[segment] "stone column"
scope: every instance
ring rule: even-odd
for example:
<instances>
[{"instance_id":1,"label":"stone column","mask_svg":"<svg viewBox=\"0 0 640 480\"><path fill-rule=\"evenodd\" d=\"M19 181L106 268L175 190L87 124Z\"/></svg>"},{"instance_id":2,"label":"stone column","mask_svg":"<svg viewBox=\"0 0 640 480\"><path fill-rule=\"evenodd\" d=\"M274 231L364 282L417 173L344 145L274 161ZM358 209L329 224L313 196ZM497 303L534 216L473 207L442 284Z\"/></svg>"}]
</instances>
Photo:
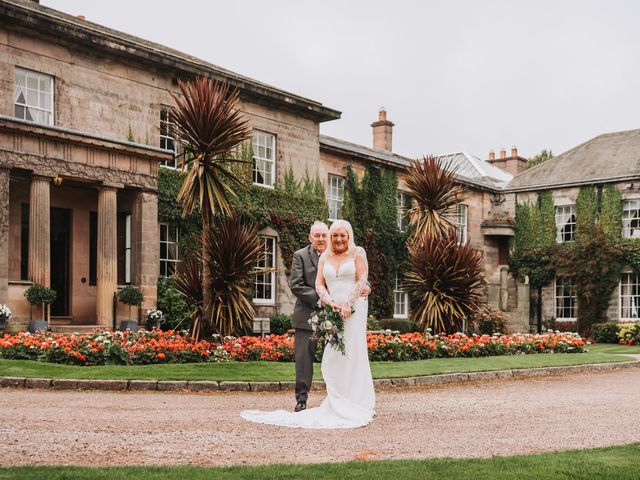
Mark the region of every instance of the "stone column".
<instances>
[{"instance_id":1,"label":"stone column","mask_svg":"<svg viewBox=\"0 0 640 480\"><path fill-rule=\"evenodd\" d=\"M157 282L159 270L159 241L158 218L158 198L155 192L137 192L133 203L132 214L132 249L133 283L142 290L144 298L142 306L144 319L144 310L156 307L157 297Z\"/></svg>"},{"instance_id":2,"label":"stone column","mask_svg":"<svg viewBox=\"0 0 640 480\"><path fill-rule=\"evenodd\" d=\"M0 303L4 304L8 303L8 284L9 236L9 179L10 169L0 168Z\"/></svg>"},{"instance_id":3,"label":"stone column","mask_svg":"<svg viewBox=\"0 0 640 480\"><path fill-rule=\"evenodd\" d=\"M30 189L29 239L29 260L28 267L29 277L32 282L41 284L50 288L50 184L51 178L34 175L31 180Z\"/></svg>"},{"instance_id":4,"label":"stone column","mask_svg":"<svg viewBox=\"0 0 640 480\"><path fill-rule=\"evenodd\" d=\"M98 217L97 240L97 274L96 283L97 287L96 300L96 316L98 325L111 326L113 318L113 296L117 289L117 188L110 186L101 186L98 195Z\"/></svg>"}]
</instances>

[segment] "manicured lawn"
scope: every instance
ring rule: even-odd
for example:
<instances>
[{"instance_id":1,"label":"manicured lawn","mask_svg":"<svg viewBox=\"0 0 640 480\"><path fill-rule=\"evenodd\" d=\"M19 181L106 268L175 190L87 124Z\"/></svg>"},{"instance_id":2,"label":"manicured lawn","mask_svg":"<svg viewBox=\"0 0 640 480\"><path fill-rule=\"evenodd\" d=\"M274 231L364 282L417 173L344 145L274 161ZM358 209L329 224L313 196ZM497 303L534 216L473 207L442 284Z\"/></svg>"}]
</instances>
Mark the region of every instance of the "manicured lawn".
<instances>
[{"instance_id":1,"label":"manicured lawn","mask_svg":"<svg viewBox=\"0 0 640 480\"><path fill-rule=\"evenodd\" d=\"M292 381L295 376L293 363L262 362L154 365L138 366L110 366L80 367L31 361L9 360L0 360L0 376L15 376L53 378L98 379L150 379L173 380L207 380L272 381ZM555 366L626 361L631 359L618 354L631 353L640 354L640 346L626 346L600 344L589 346L589 352L578 354L542 354L473 358L434 359L406 362L373 362L372 369L374 378L387 378L447 373ZM320 364L315 364L315 379L321 379Z\"/></svg>"},{"instance_id":2,"label":"manicured lawn","mask_svg":"<svg viewBox=\"0 0 640 480\"><path fill-rule=\"evenodd\" d=\"M485 459L447 459L357 462L303 465L277 465L253 467L212 468L190 467L128 467L106 468L52 467L27 467L0 469L0 480L33 480L37 479L56 480L78 480L82 479L103 480L123 479L130 480L164 480L182 478L193 480L215 479L236 480L244 479L261 480L315 479L330 480L341 480L347 478L372 480L394 478L400 479L443 480L473 479L478 480L543 480L560 479L583 480L637 480L640 476L640 467L637 462L640 452L640 444L625 446L525 456L505 457L496 457Z\"/></svg>"}]
</instances>

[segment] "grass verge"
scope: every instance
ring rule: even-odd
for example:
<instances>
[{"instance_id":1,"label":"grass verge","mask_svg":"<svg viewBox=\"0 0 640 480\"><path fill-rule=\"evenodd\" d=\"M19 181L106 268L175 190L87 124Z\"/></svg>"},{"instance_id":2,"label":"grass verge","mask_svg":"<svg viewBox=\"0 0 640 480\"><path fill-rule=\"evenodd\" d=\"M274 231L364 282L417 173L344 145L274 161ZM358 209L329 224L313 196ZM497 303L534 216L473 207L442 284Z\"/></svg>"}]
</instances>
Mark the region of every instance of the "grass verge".
<instances>
[{"instance_id":1,"label":"grass verge","mask_svg":"<svg viewBox=\"0 0 640 480\"><path fill-rule=\"evenodd\" d=\"M240 362L197 364L176 364L133 366L104 366L84 367L18 360L0 360L0 376L88 379L142 379L165 380L207 380L230 381L293 381L295 379L294 363L261 362ZM372 362L371 367L374 378L393 378L436 374L573 365L628 361L632 358L620 354L640 354L640 346L629 346L598 344L589 347L590 352L578 354L541 354L471 358L458 358L436 359L402 362ZM321 379L320 365L316 363L314 378Z\"/></svg>"},{"instance_id":2,"label":"grass verge","mask_svg":"<svg viewBox=\"0 0 640 480\"><path fill-rule=\"evenodd\" d=\"M321 479L326 480L351 479L384 480L391 478L432 480L458 480L467 478L477 480L549 480L553 479L596 480L604 479L633 480L640 478L640 468L636 460L640 455L640 444L623 446L509 457L495 457L484 459L440 459L350 462L329 464L295 465L274 465L250 467L211 468L199 467L128 467L106 468L58 467L19 467L0 469L0 480L79 480L83 479L102 480L122 479L127 480L164 480L182 478L193 480L215 479L234 480L246 479L259 480Z\"/></svg>"}]
</instances>

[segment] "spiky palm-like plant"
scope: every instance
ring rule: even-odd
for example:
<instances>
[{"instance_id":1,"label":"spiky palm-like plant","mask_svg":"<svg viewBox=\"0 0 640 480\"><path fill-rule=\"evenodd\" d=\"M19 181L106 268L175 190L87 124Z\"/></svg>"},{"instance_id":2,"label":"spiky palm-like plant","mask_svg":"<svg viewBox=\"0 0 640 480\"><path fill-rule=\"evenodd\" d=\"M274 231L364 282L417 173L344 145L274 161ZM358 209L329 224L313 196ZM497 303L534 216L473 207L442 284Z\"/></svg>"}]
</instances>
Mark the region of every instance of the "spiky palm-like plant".
<instances>
[{"instance_id":1,"label":"spiky palm-like plant","mask_svg":"<svg viewBox=\"0 0 640 480\"><path fill-rule=\"evenodd\" d=\"M202 263L201 258L197 255L190 255L178 263L176 270L172 278L176 289L183 295L188 304L192 306L191 315L192 324L191 327L191 335L198 340L201 334L203 323L204 313L203 309L202 268Z\"/></svg>"},{"instance_id":2,"label":"spiky palm-like plant","mask_svg":"<svg viewBox=\"0 0 640 480\"><path fill-rule=\"evenodd\" d=\"M211 301L211 322L216 332L222 336L232 335L250 327L255 312L248 293L254 288L255 275L270 272L270 268L259 270L254 269L262 258L263 245L256 225L243 220L234 214L228 217L217 217L212 229L202 237L203 247L211 273L212 296Z\"/></svg>"},{"instance_id":3,"label":"spiky palm-like plant","mask_svg":"<svg viewBox=\"0 0 640 480\"><path fill-rule=\"evenodd\" d=\"M216 82L209 78L198 77L194 80L186 82L179 81L178 85L181 95L171 93L175 103L169 128L171 133L182 147L183 153L183 167L187 173L178 195L185 216L199 209L202 215L203 229L205 235L209 233L214 214L230 215L231 211L231 198L236 197L235 189L243 187L243 182L231 169L232 164L245 162L232 156L233 149L251 136L251 130L247 121L237 107L239 93L237 89L231 90L228 84ZM211 302L211 279L205 253L203 257L203 307L207 313Z\"/></svg>"},{"instance_id":4,"label":"spiky palm-like plant","mask_svg":"<svg viewBox=\"0 0 640 480\"><path fill-rule=\"evenodd\" d=\"M470 317L477 310L482 294L484 268L483 255L469 244L459 244L455 229L451 228L445 235L428 235L420 242L409 243L410 264L409 271L405 277L406 284L421 301L414 312L415 320L424 330L430 328L435 332L458 330L462 327L464 317Z\"/></svg>"},{"instance_id":5,"label":"spiky palm-like plant","mask_svg":"<svg viewBox=\"0 0 640 480\"><path fill-rule=\"evenodd\" d=\"M455 179L456 169L452 167L451 163L432 156L427 156L420 160L414 160L405 178L405 183L409 194L415 202L409 213L410 222L413 226L412 242L421 241L428 236L434 236L445 235L452 225L451 221L457 204L461 201L465 191L464 187Z\"/></svg>"}]
</instances>

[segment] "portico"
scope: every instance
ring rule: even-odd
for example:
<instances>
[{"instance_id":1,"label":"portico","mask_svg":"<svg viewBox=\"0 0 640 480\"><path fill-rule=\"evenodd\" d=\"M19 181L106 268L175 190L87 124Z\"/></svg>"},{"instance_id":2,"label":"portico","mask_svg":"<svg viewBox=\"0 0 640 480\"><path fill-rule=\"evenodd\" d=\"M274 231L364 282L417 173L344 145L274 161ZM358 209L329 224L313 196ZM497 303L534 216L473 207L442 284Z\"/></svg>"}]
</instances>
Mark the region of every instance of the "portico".
<instances>
[{"instance_id":1,"label":"portico","mask_svg":"<svg viewBox=\"0 0 640 480\"><path fill-rule=\"evenodd\" d=\"M119 285L132 284L142 289L144 296L143 308L155 307L158 269L157 180L159 162L167 159L169 154L157 148L83 133L56 127L44 126L0 116L0 303L7 303L14 314L9 329L14 330L23 329L30 321L30 308L23 294L32 283L39 283L58 291L58 298L51 308L52 317L58 324L111 326L114 319L114 295Z\"/></svg>"}]
</instances>

